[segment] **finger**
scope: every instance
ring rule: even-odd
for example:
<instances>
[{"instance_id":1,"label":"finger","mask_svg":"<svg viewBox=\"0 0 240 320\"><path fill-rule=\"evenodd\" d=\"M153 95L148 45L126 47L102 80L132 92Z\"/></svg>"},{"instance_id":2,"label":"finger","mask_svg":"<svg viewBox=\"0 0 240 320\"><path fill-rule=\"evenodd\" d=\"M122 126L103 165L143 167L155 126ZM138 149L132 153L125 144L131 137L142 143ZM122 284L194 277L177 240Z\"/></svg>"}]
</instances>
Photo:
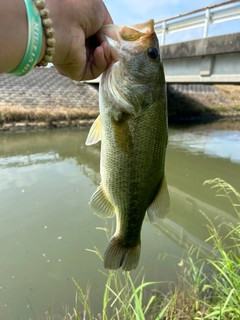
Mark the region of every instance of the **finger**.
<instances>
[{"instance_id":1,"label":"finger","mask_svg":"<svg viewBox=\"0 0 240 320\"><path fill-rule=\"evenodd\" d=\"M107 66L111 63L111 53L109 44L105 41L104 42L103 41L99 47L95 49L94 54L94 61L97 68L101 69L104 67L104 71L105 70ZM104 63L104 66L103 65Z\"/></svg>"},{"instance_id":2,"label":"finger","mask_svg":"<svg viewBox=\"0 0 240 320\"><path fill-rule=\"evenodd\" d=\"M103 72L107 69L111 62L111 57L110 50L109 46L107 42L104 42L94 50L92 62L90 58L86 66L85 73L83 77L83 80L88 80L96 78Z\"/></svg>"}]
</instances>

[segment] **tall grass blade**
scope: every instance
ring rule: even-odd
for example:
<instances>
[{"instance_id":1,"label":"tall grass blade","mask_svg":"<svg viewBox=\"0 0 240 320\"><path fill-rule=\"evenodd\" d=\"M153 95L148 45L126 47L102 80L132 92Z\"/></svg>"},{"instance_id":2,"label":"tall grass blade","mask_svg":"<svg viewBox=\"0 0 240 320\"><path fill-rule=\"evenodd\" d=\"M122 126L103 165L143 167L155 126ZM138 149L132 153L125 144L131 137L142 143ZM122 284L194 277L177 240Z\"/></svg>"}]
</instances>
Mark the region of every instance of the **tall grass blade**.
<instances>
[{"instance_id":1,"label":"tall grass blade","mask_svg":"<svg viewBox=\"0 0 240 320\"><path fill-rule=\"evenodd\" d=\"M159 320L163 319L163 316L164 318L166 312L171 305L172 303L176 298L176 294L175 293L163 308L156 318L155 319L155 320ZM170 318L169 320L171 320ZM172 320L174 320L173 318Z\"/></svg>"}]
</instances>

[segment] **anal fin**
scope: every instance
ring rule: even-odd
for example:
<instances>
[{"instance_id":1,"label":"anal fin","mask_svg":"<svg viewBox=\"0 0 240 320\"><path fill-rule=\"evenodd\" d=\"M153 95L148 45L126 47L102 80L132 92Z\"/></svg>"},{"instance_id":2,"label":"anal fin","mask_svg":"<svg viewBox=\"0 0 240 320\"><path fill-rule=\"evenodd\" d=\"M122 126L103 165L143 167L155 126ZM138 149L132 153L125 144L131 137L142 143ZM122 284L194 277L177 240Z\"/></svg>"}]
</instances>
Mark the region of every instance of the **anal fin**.
<instances>
[{"instance_id":1,"label":"anal fin","mask_svg":"<svg viewBox=\"0 0 240 320\"><path fill-rule=\"evenodd\" d=\"M94 213L102 217L113 217L115 213L114 208L108 199L107 199L103 189L101 185L100 185L92 196L90 200L90 206Z\"/></svg>"},{"instance_id":2,"label":"anal fin","mask_svg":"<svg viewBox=\"0 0 240 320\"><path fill-rule=\"evenodd\" d=\"M167 214L169 210L170 206L170 199L168 191L168 189L166 181L165 174L164 175L159 188L155 197L150 206L148 207L147 212L148 217L150 221L150 222L154 224L159 223L159 220L163 219Z\"/></svg>"}]
</instances>

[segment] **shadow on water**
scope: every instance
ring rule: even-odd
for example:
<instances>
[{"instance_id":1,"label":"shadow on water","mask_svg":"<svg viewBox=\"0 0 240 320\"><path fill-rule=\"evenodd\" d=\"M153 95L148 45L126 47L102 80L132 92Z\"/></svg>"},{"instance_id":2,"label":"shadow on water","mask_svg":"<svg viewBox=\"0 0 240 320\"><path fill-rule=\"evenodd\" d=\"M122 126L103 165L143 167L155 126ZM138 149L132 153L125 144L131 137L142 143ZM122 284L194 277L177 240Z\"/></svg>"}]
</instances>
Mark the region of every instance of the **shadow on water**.
<instances>
[{"instance_id":1,"label":"shadow on water","mask_svg":"<svg viewBox=\"0 0 240 320\"><path fill-rule=\"evenodd\" d=\"M104 279L97 269L104 270L101 261L92 254L86 253L85 249L97 245L102 253L107 241L104 234L100 235L94 228L102 224L101 220L91 213L87 203L100 181L99 169L100 155L100 144L89 147L84 146L88 130L67 130L0 134L0 165L1 169L0 194L5 197L1 199L0 210L0 219L2 227L0 236L4 263L0 264L0 285L3 299L0 303L0 313L6 315L5 320L15 319L17 307L23 318L30 314L22 307L23 299L18 300L23 291L25 296L30 297L39 316L46 310L54 297L55 306L65 302L71 306L74 302L74 287L69 280L73 276L83 287L89 283L93 284L94 298L94 307L98 310L104 285ZM206 226L206 220L199 210L203 212L218 225L223 221L238 222L237 217L226 198L215 198L215 191L208 186L202 186L205 180L217 177L221 177L239 190L240 186L239 171L240 167L240 132L229 125L216 123L188 128L170 128L169 141L166 163L166 170L171 200L171 210L166 219L156 227L157 234L149 223L144 222L142 236L142 250L139 268L145 267L146 281L161 280L174 280L179 261L193 246L199 247L202 257L212 255L212 244L204 242L209 235ZM167 253L172 257L165 261L158 259L160 253ZM17 276L25 278L23 285L16 280ZM29 194L22 200L24 191ZM19 253L20 246L27 246ZM67 240L59 245L62 238ZM29 242L33 243L36 248L30 246ZM19 180L16 184L13 179ZM45 298L40 299L45 293Z\"/></svg>"}]
</instances>

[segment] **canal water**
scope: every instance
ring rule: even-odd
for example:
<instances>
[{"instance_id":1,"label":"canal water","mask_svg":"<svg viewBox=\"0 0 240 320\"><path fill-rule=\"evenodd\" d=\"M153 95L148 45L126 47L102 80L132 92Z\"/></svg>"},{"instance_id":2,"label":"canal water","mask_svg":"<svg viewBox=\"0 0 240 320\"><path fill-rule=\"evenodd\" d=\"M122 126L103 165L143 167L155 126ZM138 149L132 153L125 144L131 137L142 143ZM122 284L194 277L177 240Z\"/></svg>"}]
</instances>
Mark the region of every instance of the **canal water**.
<instances>
[{"instance_id":1,"label":"canal water","mask_svg":"<svg viewBox=\"0 0 240 320\"><path fill-rule=\"evenodd\" d=\"M88 202L100 181L99 171L100 145L85 146L88 129L69 129L37 132L0 133L0 319L8 320L45 319L47 314L64 315L63 304L72 311L75 304L76 287L72 280L74 278L84 290L91 286L90 295L91 306L95 313L101 312L102 297L106 282L102 262L96 254L87 250L96 247L103 254L107 241L105 232L97 228L105 228L105 222L91 212ZM148 221L144 221L142 233L142 249L139 267L131 273L134 279L142 269L146 281L175 281L180 270L181 260L192 246L199 247L202 255L206 256L211 255L212 249L211 244L204 241L208 237L207 222L201 212L202 211L217 223L223 221L238 222L237 215L227 198L215 196L216 192L210 185L202 185L206 179L221 178L231 184L235 189L240 190L240 123L227 121L208 124L169 127L169 141L166 160L166 174L171 200L171 209L166 219L157 227L152 226ZM109 229L115 219L108 219Z\"/></svg>"}]
</instances>

